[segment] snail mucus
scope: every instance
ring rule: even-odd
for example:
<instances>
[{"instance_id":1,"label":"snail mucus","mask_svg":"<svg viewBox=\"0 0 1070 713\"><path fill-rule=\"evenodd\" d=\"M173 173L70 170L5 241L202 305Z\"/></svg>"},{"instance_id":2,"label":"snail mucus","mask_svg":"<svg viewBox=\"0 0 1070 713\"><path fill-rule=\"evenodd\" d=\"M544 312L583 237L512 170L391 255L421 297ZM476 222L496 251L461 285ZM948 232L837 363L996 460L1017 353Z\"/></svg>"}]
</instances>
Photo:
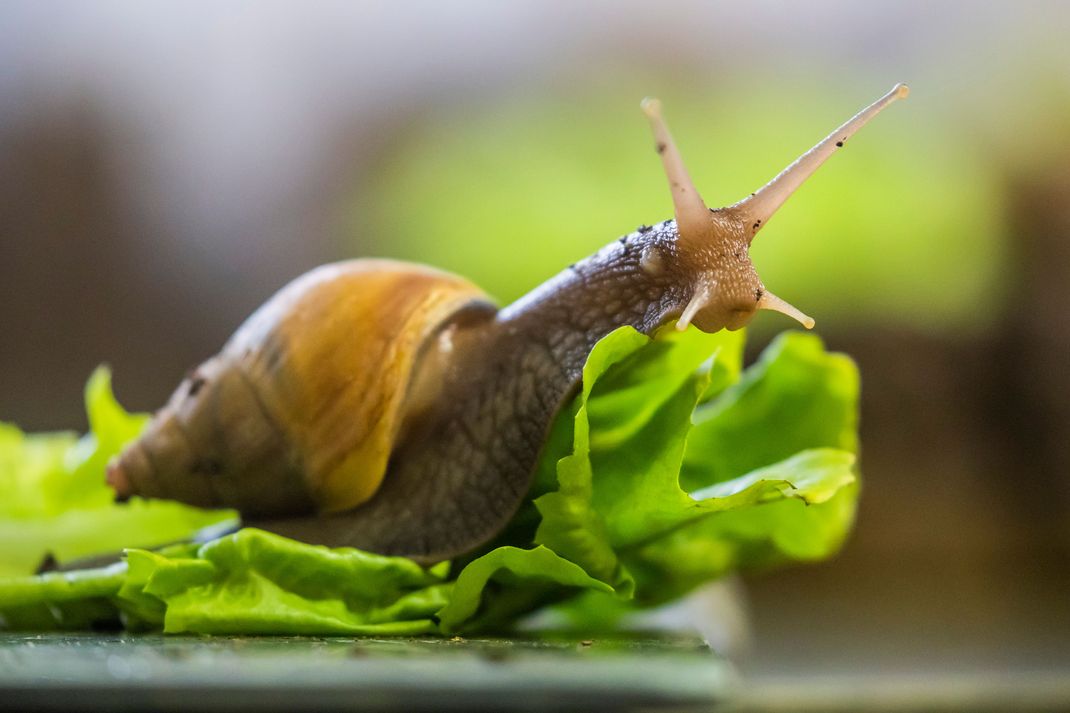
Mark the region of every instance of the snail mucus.
<instances>
[{"instance_id":1,"label":"snail mucus","mask_svg":"<svg viewBox=\"0 0 1070 713\"><path fill-rule=\"evenodd\" d=\"M675 218L625 236L563 271L511 305L498 309L479 288L462 278L424 266L386 260L359 259L321 266L291 282L248 318L218 354L190 373L139 437L109 465L107 479L120 499L136 495L239 510L245 523L310 543L352 547L433 562L470 552L500 533L526 497L545 439L556 414L576 392L587 355L602 337L626 324L649 336L673 319L680 330L691 324L706 332L744 327L760 309L782 312L811 329L813 320L767 290L747 255L750 243L788 197L862 126L909 89L901 84L836 129L755 193L728 207L708 209L691 181L655 99L642 102L672 193Z\"/></svg>"}]
</instances>

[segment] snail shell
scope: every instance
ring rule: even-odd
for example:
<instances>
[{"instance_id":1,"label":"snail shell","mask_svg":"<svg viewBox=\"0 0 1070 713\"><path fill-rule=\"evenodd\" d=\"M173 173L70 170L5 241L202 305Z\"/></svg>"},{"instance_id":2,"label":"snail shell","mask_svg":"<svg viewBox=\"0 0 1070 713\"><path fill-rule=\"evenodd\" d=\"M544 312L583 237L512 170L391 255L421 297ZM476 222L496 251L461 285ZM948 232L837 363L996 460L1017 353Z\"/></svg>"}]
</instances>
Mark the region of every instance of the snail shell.
<instances>
[{"instance_id":1,"label":"snail shell","mask_svg":"<svg viewBox=\"0 0 1070 713\"><path fill-rule=\"evenodd\" d=\"M470 311L495 311L483 292L467 280L423 266L384 260L356 260L322 266L296 279L255 312L231 338L220 353L193 371L181 384L138 441L110 468L109 477L119 494L134 492L148 497L173 498L204 507L234 507L249 517L310 512L337 512L354 508L371 498L381 485L391 453L403 429L407 401L418 410L422 398L411 389L415 366L437 332L452 318Z\"/></svg>"}]
</instances>

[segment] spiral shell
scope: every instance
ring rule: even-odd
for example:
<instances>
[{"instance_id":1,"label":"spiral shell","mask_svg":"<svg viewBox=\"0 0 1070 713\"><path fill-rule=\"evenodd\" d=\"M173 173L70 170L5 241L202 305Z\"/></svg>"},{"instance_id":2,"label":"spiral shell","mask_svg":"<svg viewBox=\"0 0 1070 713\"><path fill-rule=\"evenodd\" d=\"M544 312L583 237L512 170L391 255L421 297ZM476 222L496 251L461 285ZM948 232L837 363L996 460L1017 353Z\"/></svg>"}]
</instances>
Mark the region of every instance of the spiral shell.
<instances>
[{"instance_id":1,"label":"spiral shell","mask_svg":"<svg viewBox=\"0 0 1070 713\"><path fill-rule=\"evenodd\" d=\"M468 310L493 310L482 291L464 279L423 266L384 260L356 260L322 266L289 283L247 320L217 355L190 373L143 433L109 468L109 480L120 496L138 495L174 499L206 507L234 507L248 517L300 512L337 512L354 508L373 496L381 484L402 425L415 366L435 333L455 316Z\"/></svg>"}]
</instances>

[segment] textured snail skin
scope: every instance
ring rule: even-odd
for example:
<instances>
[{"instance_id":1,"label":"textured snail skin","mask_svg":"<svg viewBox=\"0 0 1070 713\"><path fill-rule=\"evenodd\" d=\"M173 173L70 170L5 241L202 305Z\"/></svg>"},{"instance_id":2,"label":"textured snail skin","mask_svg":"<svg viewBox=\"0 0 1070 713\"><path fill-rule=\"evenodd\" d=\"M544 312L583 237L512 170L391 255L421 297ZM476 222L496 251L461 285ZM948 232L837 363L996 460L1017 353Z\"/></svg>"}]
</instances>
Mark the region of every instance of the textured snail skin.
<instances>
[{"instance_id":1,"label":"textured snail skin","mask_svg":"<svg viewBox=\"0 0 1070 713\"><path fill-rule=\"evenodd\" d=\"M577 389L586 358L599 339L624 324L649 334L680 313L692 296L694 277L740 262L734 274L751 275L741 232L738 260L717 252L680 253L673 220L625 237L566 270L509 307L496 312L467 281L425 267L387 261L358 260L320 268L288 285L247 321L219 354L189 375L144 433L110 469L119 492L180 500L194 505L238 508L245 522L309 542L403 555L430 562L467 552L496 535L515 513L528 490L548 430L559 408ZM424 362L431 365L425 394L405 393ZM336 474L336 465L354 451L358 469ZM740 307L754 310L754 292L747 287L748 303Z\"/></svg>"},{"instance_id":2,"label":"textured snail skin","mask_svg":"<svg viewBox=\"0 0 1070 713\"><path fill-rule=\"evenodd\" d=\"M658 249L669 262L676 235L671 221L641 234L636 232L565 271L498 314L453 331L449 363L444 367L440 396L416 422L394 454L387 476L374 498L354 511L333 516L259 521L253 524L302 540L334 546L347 545L384 553L407 555L423 561L434 561L472 550L498 533L515 513L527 493L548 430L556 413L578 387L585 360L597 341L623 324L649 334L681 311L692 295L669 268L655 274L641 266L642 256Z\"/></svg>"}]
</instances>

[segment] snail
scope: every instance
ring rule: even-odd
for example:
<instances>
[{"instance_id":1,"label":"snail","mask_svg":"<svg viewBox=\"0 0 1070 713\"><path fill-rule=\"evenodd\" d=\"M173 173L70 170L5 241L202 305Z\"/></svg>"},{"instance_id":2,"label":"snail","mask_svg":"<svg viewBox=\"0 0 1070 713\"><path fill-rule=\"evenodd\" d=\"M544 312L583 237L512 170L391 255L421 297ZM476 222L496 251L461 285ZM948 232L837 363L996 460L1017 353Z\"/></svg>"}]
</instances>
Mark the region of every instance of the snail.
<instances>
[{"instance_id":1,"label":"snail","mask_svg":"<svg viewBox=\"0 0 1070 713\"><path fill-rule=\"evenodd\" d=\"M198 506L236 508L246 523L314 544L346 546L433 562L470 552L499 534L525 499L552 420L578 389L585 360L597 341L624 324L650 336L673 319L678 330L692 324L706 332L741 329L761 310L780 311L812 329L813 320L765 288L748 256L749 244L788 197L863 125L909 89L901 84L846 122L756 192L728 207L710 210L694 187L655 100L642 102L672 193L674 219L636 230L565 270L514 303L499 309L479 288L463 278L423 266L387 260L354 260L321 266L292 281L249 317L217 354L189 374L139 437L108 465L107 479L120 500L133 496L174 499Z\"/></svg>"}]
</instances>

